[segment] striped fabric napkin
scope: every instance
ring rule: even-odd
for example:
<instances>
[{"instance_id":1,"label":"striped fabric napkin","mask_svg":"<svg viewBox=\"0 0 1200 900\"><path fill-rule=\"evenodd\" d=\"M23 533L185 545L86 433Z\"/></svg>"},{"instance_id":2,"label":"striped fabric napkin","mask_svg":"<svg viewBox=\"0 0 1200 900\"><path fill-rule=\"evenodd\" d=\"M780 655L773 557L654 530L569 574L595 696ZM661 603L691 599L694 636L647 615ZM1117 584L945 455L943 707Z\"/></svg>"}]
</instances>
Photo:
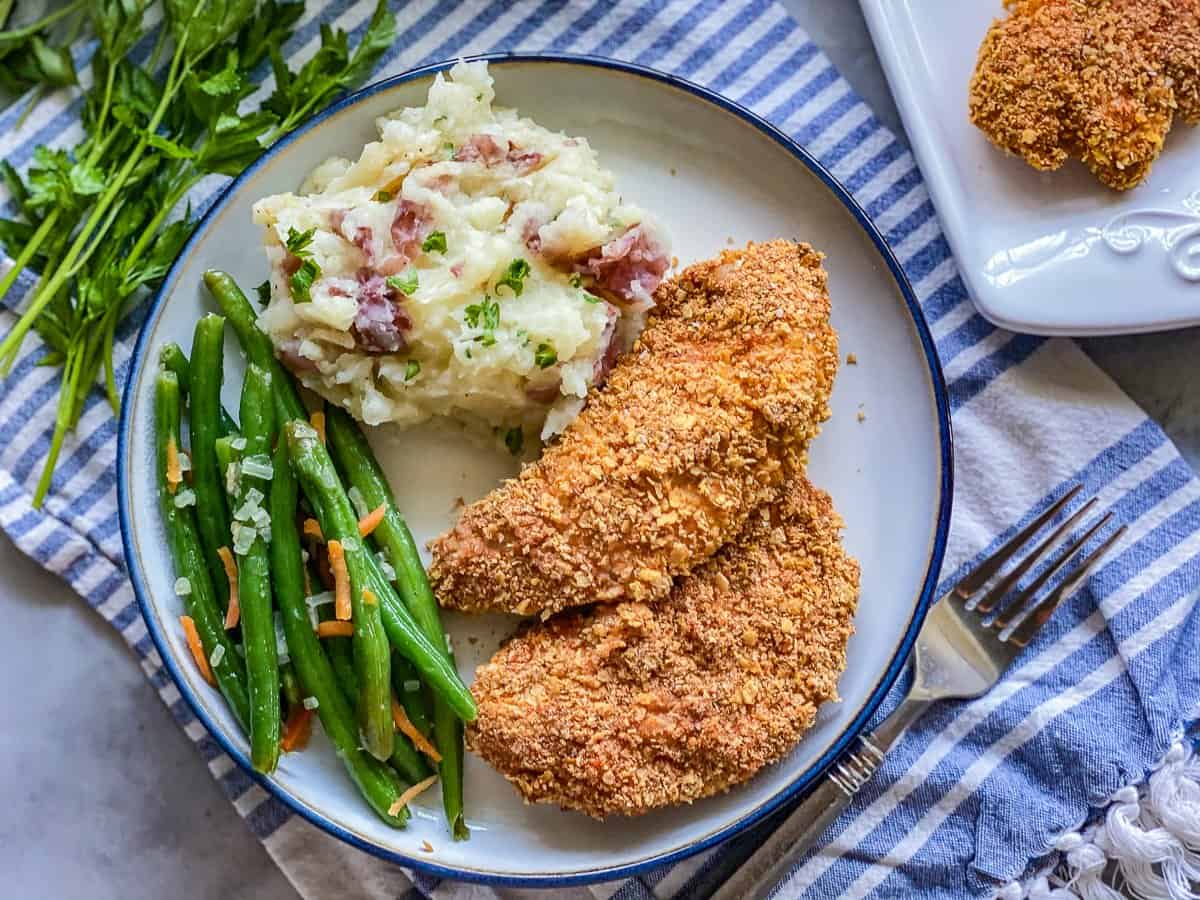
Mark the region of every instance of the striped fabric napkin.
<instances>
[{"instance_id":1,"label":"striped fabric napkin","mask_svg":"<svg viewBox=\"0 0 1200 900\"><path fill-rule=\"evenodd\" d=\"M966 295L918 171L902 140L885 129L775 0L534 0L480 2L416 0L398 5L400 36L378 75L461 54L502 49L577 51L632 60L693 79L757 111L805 144L853 192L894 246L924 306L949 383L957 444L955 514L944 587L1078 482L1130 530L997 688L975 703L943 704L927 714L896 748L855 804L778 888L779 897L944 896L1099 896L1099 875L1110 858L1161 896L1185 896L1186 874L1199 872L1200 786L1185 731L1200 698L1200 616L1194 612L1200 573L1200 484L1163 434L1070 342L1015 335L994 329L977 314ZM0 524L25 552L62 577L122 634L248 825L304 897L393 898L411 892L441 898L535 895L455 884L404 871L323 836L262 791L222 753L180 699L148 637L124 574L115 495L115 420L97 391L64 455L46 509L34 512L29 501L50 437L58 371L36 365L46 350L31 338L12 376L0 383ZM561 897L705 897L721 885L736 898L742 861L775 831L785 837L793 827L785 812L746 835L696 858L622 882L554 892ZM70 141L78 135L79 102L67 91L47 98L17 130L21 104L0 114L0 155L23 168L37 143ZM360 33L373 3L313 2L286 55L312 54L321 20ZM115 360L123 379L141 316L135 312L121 328ZM199 186L192 201L202 209L222 184L215 179ZM18 303L32 281L26 277L7 302ZM0 332L12 326L13 315L2 311Z\"/></svg>"}]
</instances>

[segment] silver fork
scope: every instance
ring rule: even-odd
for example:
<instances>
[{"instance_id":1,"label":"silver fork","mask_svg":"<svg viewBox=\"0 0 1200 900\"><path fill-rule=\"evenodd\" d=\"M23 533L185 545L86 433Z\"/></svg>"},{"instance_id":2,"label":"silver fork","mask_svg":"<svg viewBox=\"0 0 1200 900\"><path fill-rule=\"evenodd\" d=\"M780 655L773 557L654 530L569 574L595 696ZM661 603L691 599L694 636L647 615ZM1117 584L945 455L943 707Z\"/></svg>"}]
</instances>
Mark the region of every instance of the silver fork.
<instances>
[{"instance_id":1,"label":"silver fork","mask_svg":"<svg viewBox=\"0 0 1200 900\"><path fill-rule=\"evenodd\" d=\"M1114 518L1111 512L1099 518L1080 535L1068 541L1035 580L1008 602L1004 602L1023 577L1068 535L1096 503L1094 497L1060 523L986 593L980 594L1029 541L1066 509L1083 487L1077 485L972 571L932 607L919 634L909 661L914 676L909 694L874 731L860 735L855 746L831 766L828 775L718 891L711 900L765 898L875 774L893 743L932 703L947 699L975 699L988 691L1051 615L1056 607L1083 580L1092 564L1110 549L1126 531L1122 525L1082 559L1075 559L1086 544ZM1070 574L1039 601L1036 597L1054 576L1073 564Z\"/></svg>"}]
</instances>

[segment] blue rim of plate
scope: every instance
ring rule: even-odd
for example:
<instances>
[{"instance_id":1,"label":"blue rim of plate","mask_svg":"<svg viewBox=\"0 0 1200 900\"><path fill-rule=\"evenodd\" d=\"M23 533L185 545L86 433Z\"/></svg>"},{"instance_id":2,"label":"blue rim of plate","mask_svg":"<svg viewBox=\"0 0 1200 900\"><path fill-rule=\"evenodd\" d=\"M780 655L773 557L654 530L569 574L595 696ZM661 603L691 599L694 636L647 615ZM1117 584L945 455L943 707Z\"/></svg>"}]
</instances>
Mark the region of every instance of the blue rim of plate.
<instances>
[{"instance_id":1,"label":"blue rim of plate","mask_svg":"<svg viewBox=\"0 0 1200 900\"><path fill-rule=\"evenodd\" d=\"M452 66L457 59L428 64L372 84L341 99L280 140L233 180L204 214L167 273L153 299L135 345L119 423L117 465L120 524L127 567L143 620L168 672L194 714L224 751L262 788L308 822L343 841L380 858L442 878L502 886L527 887L561 887L627 878L679 861L736 836L801 795L819 779L865 727L904 668L934 596L947 541L953 490L953 440L947 390L933 340L911 285L889 245L864 210L816 158L784 132L740 104L685 79L638 64L584 54L499 52L464 57L497 65L513 63L551 63L589 66L623 72L674 87L733 114L783 147L825 185L855 219L883 258L904 300L925 355L938 418L941 475L938 514L929 563L913 616L888 666L857 715L825 753L780 792L734 822L683 847L638 862L562 875L515 875L460 869L430 862L367 842L293 797L270 778L254 770L248 757L212 722L180 673L166 640L149 609L146 584L134 562L125 464L131 426L132 393L145 360L145 346L151 325L173 289L183 260L236 190L273 155L332 116L376 94L412 80L429 77Z\"/></svg>"}]
</instances>

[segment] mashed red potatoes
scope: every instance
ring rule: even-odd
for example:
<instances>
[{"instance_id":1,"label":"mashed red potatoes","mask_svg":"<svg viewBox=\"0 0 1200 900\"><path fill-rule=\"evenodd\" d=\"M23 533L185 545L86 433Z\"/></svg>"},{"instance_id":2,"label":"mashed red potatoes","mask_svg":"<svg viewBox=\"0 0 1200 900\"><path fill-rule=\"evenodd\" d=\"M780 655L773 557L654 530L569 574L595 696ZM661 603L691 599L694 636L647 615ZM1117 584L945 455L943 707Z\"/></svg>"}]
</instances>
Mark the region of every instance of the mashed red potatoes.
<instances>
[{"instance_id":1,"label":"mashed red potatoes","mask_svg":"<svg viewBox=\"0 0 1200 900\"><path fill-rule=\"evenodd\" d=\"M255 204L255 221L263 225L270 268L270 303L259 319L286 365L312 389L368 423L415 424L437 415L496 428L518 441L516 428L548 435L562 429L582 405L588 387L602 381L621 350L629 347L670 260L666 242L640 209L623 203L587 141L547 130L510 109L492 108L493 88L485 63L460 63L432 84L425 107L405 109L377 121L381 139L366 146L357 162L333 158L310 175L301 193L270 196Z\"/></svg>"}]
</instances>

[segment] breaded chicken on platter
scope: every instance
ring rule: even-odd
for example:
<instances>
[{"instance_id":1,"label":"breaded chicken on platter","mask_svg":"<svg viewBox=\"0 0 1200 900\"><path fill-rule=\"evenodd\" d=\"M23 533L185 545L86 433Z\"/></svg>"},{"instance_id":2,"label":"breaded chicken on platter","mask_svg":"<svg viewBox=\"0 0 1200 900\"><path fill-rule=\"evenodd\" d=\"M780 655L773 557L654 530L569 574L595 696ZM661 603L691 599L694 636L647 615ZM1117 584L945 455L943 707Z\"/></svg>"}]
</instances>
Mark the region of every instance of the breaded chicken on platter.
<instances>
[{"instance_id":1,"label":"breaded chicken on platter","mask_svg":"<svg viewBox=\"0 0 1200 900\"><path fill-rule=\"evenodd\" d=\"M472 689L480 710L467 732L468 745L507 777L527 801L556 804L600 818L615 814L635 814L720 793L788 754L813 723L819 704L835 699L858 597L859 567L843 550L840 539L841 522L827 495L796 475L778 502L755 511L740 535L657 604L630 602L565 613L535 624L505 644L478 672Z\"/></svg>"},{"instance_id":2,"label":"breaded chicken on platter","mask_svg":"<svg viewBox=\"0 0 1200 900\"><path fill-rule=\"evenodd\" d=\"M1032 167L1044 170L1059 169L1068 158L1081 159L1103 184L1121 191L1135 186L1146 177L1176 116L1192 126L1200 122L1200 0L1005 0L1010 14L992 25L981 47L969 95L970 119L996 146L1022 157Z\"/></svg>"},{"instance_id":3,"label":"breaded chicken on platter","mask_svg":"<svg viewBox=\"0 0 1200 900\"><path fill-rule=\"evenodd\" d=\"M558 441L516 477L465 509L454 529L433 542L432 584L442 604L451 608L547 615L566 608L599 602L654 601L667 595L675 577L689 573L740 532L754 510L779 496L786 462L801 468L807 445L829 414L828 401L838 362L837 337L829 322L830 305L821 255L805 244L779 240L722 253L718 258L693 265L660 286L644 332Z\"/></svg>"}]
</instances>

